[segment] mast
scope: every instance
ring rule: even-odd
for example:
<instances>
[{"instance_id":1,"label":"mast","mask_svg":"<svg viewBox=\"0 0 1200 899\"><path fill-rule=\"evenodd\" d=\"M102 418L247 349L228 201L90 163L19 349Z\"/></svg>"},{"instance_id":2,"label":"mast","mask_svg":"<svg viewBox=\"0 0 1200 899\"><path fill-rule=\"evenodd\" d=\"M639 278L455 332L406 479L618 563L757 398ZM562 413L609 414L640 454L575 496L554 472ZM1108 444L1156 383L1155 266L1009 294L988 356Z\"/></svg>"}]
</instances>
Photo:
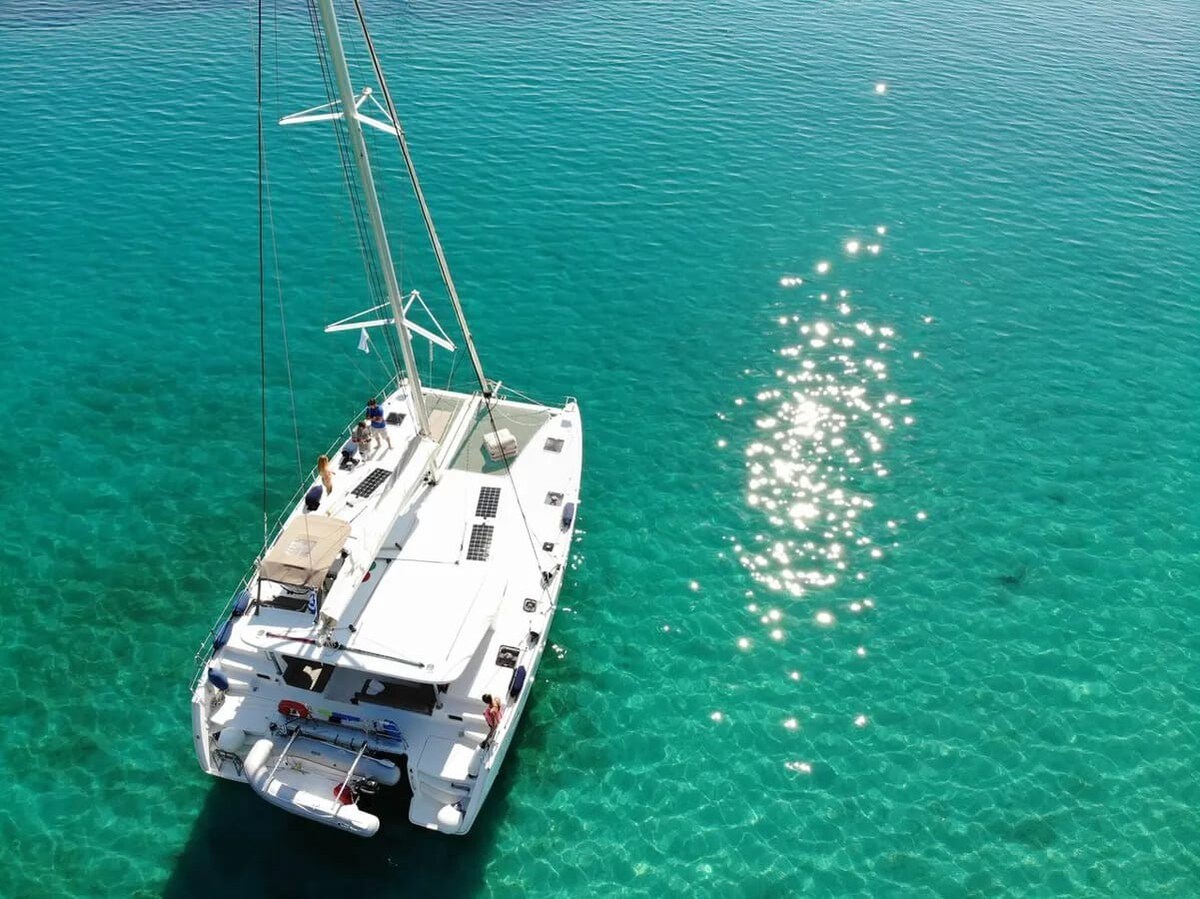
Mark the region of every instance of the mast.
<instances>
[{"instance_id":1,"label":"mast","mask_svg":"<svg viewBox=\"0 0 1200 899\"><path fill-rule=\"evenodd\" d=\"M403 302L383 220L361 124L355 114L356 102L332 0L316 0L333 71L335 75L345 123L349 134L357 171L362 188L385 282L388 297L401 347L403 364L408 381L410 397L417 416L418 429L422 436L431 436L429 418L403 306Z\"/></svg>"},{"instance_id":2,"label":"mast","mask_svg":"<svg viewBox=\"0 0 1200 899\"><path fill-rule=\"evenodd\" d=\"M442 279L453 307L478 381L485 398L491 398L492 390L486 378L446 259L429 209L424 197L401 123L365 21L360 0L354 0L357 15L378 82L386 104L386 110L394 127L399 146L437 261Z\"/></svg>"}]
</instances>

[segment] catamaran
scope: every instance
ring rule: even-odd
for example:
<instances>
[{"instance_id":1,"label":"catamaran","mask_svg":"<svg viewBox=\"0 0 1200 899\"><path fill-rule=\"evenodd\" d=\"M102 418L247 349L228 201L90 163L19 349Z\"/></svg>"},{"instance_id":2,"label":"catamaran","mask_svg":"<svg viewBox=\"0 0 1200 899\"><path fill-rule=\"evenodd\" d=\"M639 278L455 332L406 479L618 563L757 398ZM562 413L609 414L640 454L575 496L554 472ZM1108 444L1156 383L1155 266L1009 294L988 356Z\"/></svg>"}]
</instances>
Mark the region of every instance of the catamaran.
<instances>
[{"instance_id":1,"label":"catamaran","mask_svg":"<svg viewBox=\"0 0 1200 899\"><path fill-rule=\"evenodd\" d=\"M378 88L354 89L332 0L313 0L310 8L327 72L330 103L280 120L285 125L327 121L344 130L346 163L353 169L387 302L329 326L326 331L394 327L400 367L380 403L375 439L350 445L329 491L322 476L301 484L296 504L284 514L202 645L190 698L196 759L206 773L245 784L267 802L296 815L364 837L378 832L382 793L407 798L410 823L447 834L466 834L476 820L510 746L532 690L565 575L579 506L583 434L578 404L572 397L551 406L531 401L486 378L410 156L403 130L358 3L355 12ZM445 330L411 320L420 296L400 289L371 167L363 127L395 136L479 387L468 392L423 386L414 355L413 336L455 350Z\"/></svg>"}]
</instances>

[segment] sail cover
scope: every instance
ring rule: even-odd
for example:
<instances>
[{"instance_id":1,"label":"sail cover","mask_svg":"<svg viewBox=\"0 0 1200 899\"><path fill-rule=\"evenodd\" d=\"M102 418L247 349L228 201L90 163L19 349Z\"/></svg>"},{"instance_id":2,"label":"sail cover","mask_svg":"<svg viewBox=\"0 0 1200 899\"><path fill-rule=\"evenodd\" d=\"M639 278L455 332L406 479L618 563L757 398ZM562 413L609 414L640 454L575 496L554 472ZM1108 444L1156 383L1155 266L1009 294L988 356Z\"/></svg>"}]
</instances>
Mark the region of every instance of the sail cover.
<instances>
[{"instance_id":1,"label":"sail cover","mask_svg":"<svg viewBox=\"0 0 1200 899\"><path fill-rule=\"evenodd\" d=\"M301 515L289 524L274 543L261 563L261 578L294 586L320 587L328 570L341 551L351 531L350 523L322 515Z\"/></svg>"}]
</instances>

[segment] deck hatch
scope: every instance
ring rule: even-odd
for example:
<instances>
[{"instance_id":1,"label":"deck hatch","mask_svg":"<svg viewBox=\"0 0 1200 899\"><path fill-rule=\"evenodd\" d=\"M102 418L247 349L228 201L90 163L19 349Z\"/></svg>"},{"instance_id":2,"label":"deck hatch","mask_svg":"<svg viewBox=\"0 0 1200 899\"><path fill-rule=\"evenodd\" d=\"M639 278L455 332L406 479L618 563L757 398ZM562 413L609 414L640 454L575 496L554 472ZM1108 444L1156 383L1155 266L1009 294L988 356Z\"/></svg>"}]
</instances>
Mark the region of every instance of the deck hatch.
<instances>
[{"instance_id":1,"label":"deck hatch","mask_svg":"<svg viewBox=\"0 0 1200 899\"><path fill-rule=\"evenodd\" d=\"M499 650L494 664L500 667L515 668L520 655L520 651L518 647L502 645Z\"/></svg>"},{"instance_id":2,"label":"deck hatch","mask_svg":"<svg viewBox=\"0 0 1200 899\"><path fill-rule=\"evenodd\" d=\"M501 488L495 487L483 487L480 491L475 511L476 516L482 518L492 518L496 517Z\"/></svg>"},{"instance_id":3,"label":"deck hatch","mask_svg":"<svg viewBox=\"0 0 1200 899\"><path fill-rule=\"evenodd\" d=\"M494 529L493 525L481 524L472 525L466 556L467 560L486 561L488 557Z\"/></svg>"},{"instance_id":4,"label":"deck hatch","mask_svg":"<svg viewBox=\"0 0 1200 899\"><path fill-rule=\"evenodd\" d=\"M363 498L369 497L391 474L391 470L384 468L376 468L365 476L361 483L352 491L353 495Z\"/></svg>"},{"instance_id":5,"label":"deck hatch","mask_svg":"<svg viewBox=\"0 0 1200 899\"><path fill-rule=\"evenodd\" d=\"M551 437L546 440L544 445L544 449L549 452L560 453L564 447L565 441L564 439Z\"/></svg>"}]
</instances>

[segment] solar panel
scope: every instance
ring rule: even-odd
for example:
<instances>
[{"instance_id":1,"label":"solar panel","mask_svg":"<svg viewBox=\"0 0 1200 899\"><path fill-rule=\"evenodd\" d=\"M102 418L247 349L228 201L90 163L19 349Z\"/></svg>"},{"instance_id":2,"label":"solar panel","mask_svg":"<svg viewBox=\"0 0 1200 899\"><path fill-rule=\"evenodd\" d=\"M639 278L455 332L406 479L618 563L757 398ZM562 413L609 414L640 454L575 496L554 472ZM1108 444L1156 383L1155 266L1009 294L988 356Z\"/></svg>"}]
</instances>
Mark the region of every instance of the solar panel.
<instances>
[{"instance_id":1,"label":"solar panel","mask_svg":"<svg viewBox=\"0 0 1200 899\"><path fill-rule=\"evenodd\" d=\"M480 491L475 512L475 516L483 518L491 518L496 517L501 488L496 487L483 487Z\"/></svg>"},{"instance_id":2,"label":"solar panel","mask_svg":"<svg viewBox=\"0 0 1200 899\"><path fill-rule=\"evenodd\" d=\"M483 561L487 560L494 530L493 525L477 524L472 527L466 556L467 560Z\"/></svg>"},{"instance_id":3,"label":"solar panel","mask_svg":"<svg viewBox=\"0 0 1200 899\"><path fill-rule=\"evenodd\" d=\"M391 474L390 470L385 468L374 468L352 492L353 495L364 498L369 497Z\"/></svg>"}]
</instances>

